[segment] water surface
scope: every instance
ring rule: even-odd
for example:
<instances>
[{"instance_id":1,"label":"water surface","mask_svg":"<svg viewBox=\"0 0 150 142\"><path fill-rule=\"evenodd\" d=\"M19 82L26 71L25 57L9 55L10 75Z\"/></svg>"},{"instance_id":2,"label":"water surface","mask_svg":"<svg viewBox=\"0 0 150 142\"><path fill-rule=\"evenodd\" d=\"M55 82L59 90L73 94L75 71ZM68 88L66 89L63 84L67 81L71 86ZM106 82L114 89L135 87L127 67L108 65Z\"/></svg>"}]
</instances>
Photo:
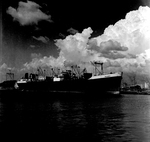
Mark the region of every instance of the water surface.
<instances>
[{"instance_id":1,"label":"water surface","mask_svg":"<svg viewBox=\"0 0 150 142\"><path fill-rule=\"evenodd\" d=\"M150 138L150 96L146 95L123 95L122 97L112 98L99 99L95 99L73 98L62 99L47 97L45 99L43 93L39 99L37 98L23 95L14 97L10 95L0 95L0 127L3 133L2 134L7 136L11 136L12 140L18 138L18 136L29 138L29 137L36 138L46 138L46 140L52 140L58 141L62 140L71 141L88 140L92 141L117 142L149 142Z\"/></svg>"}]
</instances>

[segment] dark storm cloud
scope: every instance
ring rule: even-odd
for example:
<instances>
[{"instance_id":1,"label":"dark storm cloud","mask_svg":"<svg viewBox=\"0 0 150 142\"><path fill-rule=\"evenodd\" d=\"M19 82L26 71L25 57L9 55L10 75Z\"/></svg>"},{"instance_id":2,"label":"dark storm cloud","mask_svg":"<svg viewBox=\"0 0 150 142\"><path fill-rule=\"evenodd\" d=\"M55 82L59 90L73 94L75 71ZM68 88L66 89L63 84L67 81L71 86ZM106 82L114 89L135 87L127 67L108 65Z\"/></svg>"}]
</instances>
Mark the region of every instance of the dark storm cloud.
<instances>
[{"instance_id":1,"label":"dark storm cloud","mask_svg":"<svg viewBox=\"0 0 150 142\"><path fill-rule=\"evenodd\" d=\"M18 8L16 9L10 6L9 8L8 6L7 13L10 14L13 18L13 19L17 21L22 25L37 24L38 24L39 21L44 20L51 22L52 22L51 17L51 15L48 15L44 13L40 10L41 6L40 5L36 3L31 1L27 1L27 3L25 2L20 1L19 4Z\"/></svg>"},{"instance_id":2,"label":"dark storm cloud","mask_svg":"<svg viewBox=\"0 0 150 142\"><path fill-rule=\"evenodd\" d=\"M126 51L129 49L127 47L121 46L121 44L119 42L111 40L107 40L109 41L103 42L100 44L100 50L102 53L106 53L112 51Z\"/></svg>"},{"instance_id":3,"label":"dark storm cloud","mask_svg":"<svg viewBox=\"0 0 150 142\"><path fill-rule=\"evenodd\" d=\"M97 44L97 43L95 39L91 39L89 42L89 49L96 51L101 54L99 55L102 57L113 59L124 58L127 56L120 52L124 51L127 51L128 49L127 47L121 46L121 44L119 42L111 40L106 41L102 42L101 43L98 47Z\"/></svg>"}]
</instances>

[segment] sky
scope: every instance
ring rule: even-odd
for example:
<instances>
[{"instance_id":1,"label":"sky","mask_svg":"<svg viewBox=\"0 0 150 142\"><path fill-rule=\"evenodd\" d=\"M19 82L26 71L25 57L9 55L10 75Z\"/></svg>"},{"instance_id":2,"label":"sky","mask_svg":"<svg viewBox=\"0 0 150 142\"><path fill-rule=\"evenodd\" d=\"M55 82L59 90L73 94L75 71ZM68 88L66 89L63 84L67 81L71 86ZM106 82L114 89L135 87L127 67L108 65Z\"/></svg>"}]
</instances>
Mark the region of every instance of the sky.
<instances>
[{"instance_id":1,"label":"sky","mask_svg":"<svg viewBox=\"0 0 150 142\"><path fill-rule=\"evenodd\" d=\"M145 51L149 49L147 41L149 33L145 35L146 29L141 28L137 27L143 22L139 22L140 24L137 24L139 19L135 15L139 16L140 11L148 11L146 7L150 5L148 0L126 0L122 1L118 0L104 0L83 2L79 1L71 1L73 2L64 1L34 0L28 1L12 0L14 1L3 0L0 9L0 78L0 82L5 79L5 74L10 68L15 74L16 79L20 78L26 72L33 72L40 66L44 68L49 68L50 66L61 67L67 66L71 64L79 64L88 68L89 66L88 62L95 60L99 60L105 63L106 71L123 71L132 73L138 71L144 74L148 74L147 66L149 65L148 55ZM128 17L126 15L132 11L135 11L135 14L131 13ZM139 6L142 6L140 10ZM146 57L146 60L142 59Z\"/></svg>"}]
</instances>

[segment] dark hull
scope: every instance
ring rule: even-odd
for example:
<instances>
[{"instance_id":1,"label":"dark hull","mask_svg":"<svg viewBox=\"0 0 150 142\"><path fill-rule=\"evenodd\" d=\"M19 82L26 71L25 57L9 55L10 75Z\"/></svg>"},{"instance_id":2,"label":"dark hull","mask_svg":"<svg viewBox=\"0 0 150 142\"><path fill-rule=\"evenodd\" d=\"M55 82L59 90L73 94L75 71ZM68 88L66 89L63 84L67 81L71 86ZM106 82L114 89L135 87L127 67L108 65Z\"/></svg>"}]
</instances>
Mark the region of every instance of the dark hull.
<instances>
[{"instance_id":1,"label":"dark hull","mask_svg":"<svg viewBox=\"0 0 150 142\"><path fill-rule=\"evenodd\" d=\"M102 78L90 80L81 80L83 79L78 80L74 80L58 81L55 82L51 81L44 81L34 82L20 83L18 84L19 88L19 90L26 91L40 91L45 92L70 93L91 93L95 92L99 94L99 93L104 94L104 93L111 94L120 94L120 86L122 77L120 76L116 76L114 77L106 78Z\"/></svg>"},{"instance_id":2,"label":"dark hull","mask_svg":"<svg viewBox=\"0 0 150 142\"><path fill-rule=\"evenodd\" d=\"M18 81L16 80L7 80L9 81L5 81L1 83L0 84L0 90L12 90L16 88L14 87L16 82Z\"/></svg>"}]
</instances>

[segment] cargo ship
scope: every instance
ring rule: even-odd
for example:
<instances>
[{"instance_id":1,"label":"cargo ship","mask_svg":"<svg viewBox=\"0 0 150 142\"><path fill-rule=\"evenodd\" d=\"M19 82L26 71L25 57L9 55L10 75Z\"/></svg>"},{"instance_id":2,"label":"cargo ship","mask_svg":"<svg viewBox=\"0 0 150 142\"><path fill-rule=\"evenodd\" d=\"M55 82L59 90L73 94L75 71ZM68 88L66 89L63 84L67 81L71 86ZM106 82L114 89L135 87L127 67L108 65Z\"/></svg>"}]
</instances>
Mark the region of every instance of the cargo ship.
<instances>
[{"instance_id":1,"label":"cargo ship","mask_svg":"<svg viewBox=\"0 0 150 142\"><path fill-rule=\"evenodd\" d=\"M77 66L71 66L71 68L72 69L63 71L58 74L55 73L51 76L45 76L38 73L39 74L30 74L30 76L27 72L24 77L16 82L15 86L17 86L16 88L22 91L41 91L48 92L67 93L93 93L93 92L106 94L110 94L119 95L120 93L120 88L122 77L122 72L120 72L105 74L103 71L103 63L97 62L91 62L94 67L94 73L88 73L85 67L82 71L79 71L79 67ZM98 68L99 66L101 69L100 71ZM40 72L39 68L37 72ZM40 71L43 72L45 71Z\"/></svg>"}]
</instances>

